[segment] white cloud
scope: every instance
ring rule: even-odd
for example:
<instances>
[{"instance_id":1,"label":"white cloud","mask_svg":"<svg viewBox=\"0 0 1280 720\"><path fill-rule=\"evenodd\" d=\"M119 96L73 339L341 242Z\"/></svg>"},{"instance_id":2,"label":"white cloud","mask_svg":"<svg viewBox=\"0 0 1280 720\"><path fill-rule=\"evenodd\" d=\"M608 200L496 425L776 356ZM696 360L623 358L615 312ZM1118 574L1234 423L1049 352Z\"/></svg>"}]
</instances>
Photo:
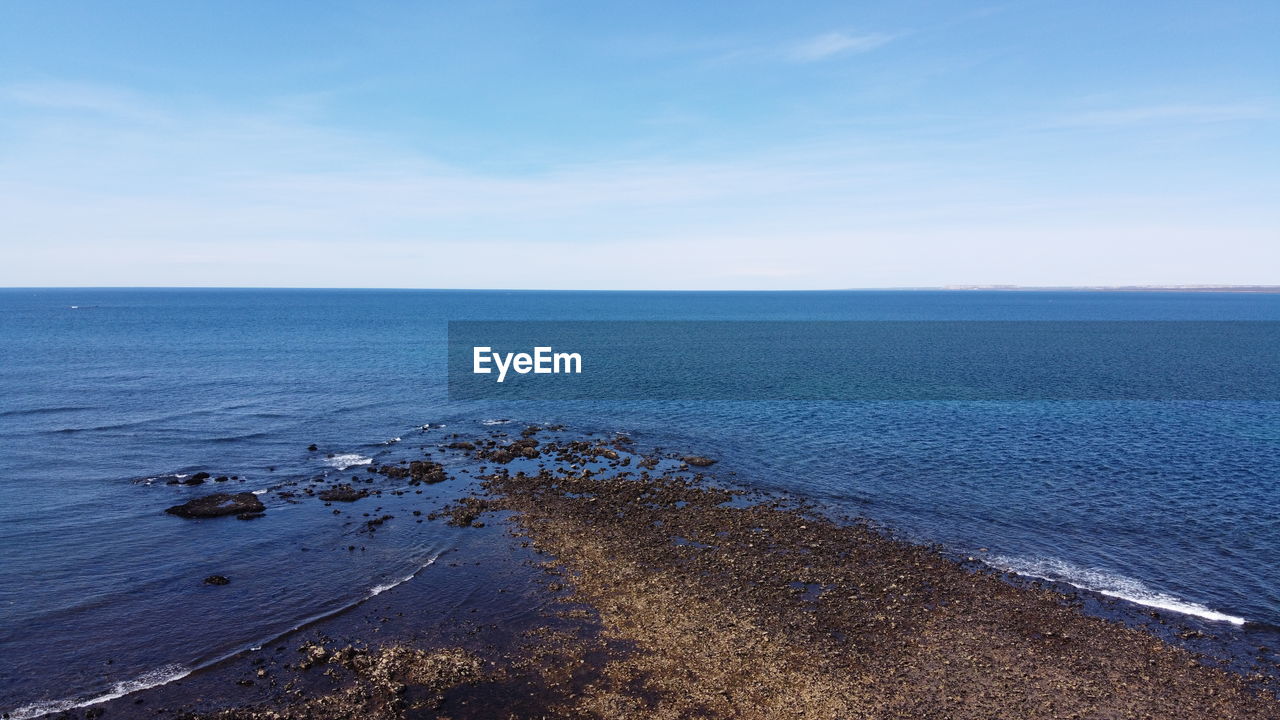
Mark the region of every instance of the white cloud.
<instances>
[{"instance_id":1,"label":"white cloud","mask_svg":"<svg viewBox=\"0 0 1280 720\"><path fill-rule=\"evenodd\" d=\"M1248 104L1167 104L1104 109L1067 114L1052 121L1050 126L1079 128L1096 127L1117 127L1172 123L1214 123L1261 119L1275 116L1265 106Z\"/></svg>"},{"instance_id":2,"label":"white cloud","mask_svg":"<svg viewBox=\"0 0 1280 720\"><path fill-rule=\"evenodd\" d=\"M445 164L390 141L335 130L277 112L265 115L169 105L111 91L61 94L29 88L0 101L0 285L247 285L292 286L764 289L1006 282L1029 284L1128 282L1156 247L1170 269L1152 282L1260 281L1241 273L1280 262L1274 243L1275 211L1232 212L1230 229L1210 202L1214 222L1173 198L1138 198L1101 187L1091 196L1060 193L1055 186L1029 187L1016 168L1001 167L985 154L990 146L927 141L869 142L849 135L803 146L743 148L732 158L598 157L586 164L550 163L537 171L493 172ZM23 113L5 113L4 100L25 103ZM129 99L123 106L101 98Z\"/></svg>"},{"instance_id":3,"label":"white cloud","mask_svg":"<svg viewBox=\"0 0 1280 720\"><path fill-rule=\"evenodd\" d=\"M166 119L164 114L149 106L143 98L132 93L115 88L69 83L21 83L0 87L0 102L7 102L27 108L51 111L86 112L127 121L156 123Z\"/></svg>"},{"instance_id":4,"label":"white cloud","mask_svg":"<svg viewBox=\"0 0 1280 720\"><path fill-rule=\"evenodd\" d=\"M841 32L829 32L806 40L794 46L789 53L790 59L799 62L812 62L824 60L840 55L865 52L879 48L892 40L893 36L882 34L853 35Z\"/></svg>"}]
</instances>

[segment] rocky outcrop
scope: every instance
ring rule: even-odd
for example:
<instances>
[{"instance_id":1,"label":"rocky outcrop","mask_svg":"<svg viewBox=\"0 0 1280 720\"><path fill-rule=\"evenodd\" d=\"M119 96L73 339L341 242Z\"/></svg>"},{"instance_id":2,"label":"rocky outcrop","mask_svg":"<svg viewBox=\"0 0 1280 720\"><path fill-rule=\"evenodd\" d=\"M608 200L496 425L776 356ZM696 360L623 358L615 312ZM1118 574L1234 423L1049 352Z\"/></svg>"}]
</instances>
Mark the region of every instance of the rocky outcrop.
<instances>
[{"instance_id":1,"label":"rocky outcrop","mask_svg":"<svg viewBox=\"0 0 1280 720\"><path fill-rule=\"evenodd\" d=\"M264 513L265 506L253 493L245 492L236 494L218 493L191 500L185 503L167 508L164 512L180 517L193 519L218 517L229 515Z\"/></svg>"},{"instance_id":2,"label":"rocky outcrop","mask_svg":"<svg viewBox=\"0 0 1280 720\"><path fill-rule=\"evenodd\" d=\"M320 499L327 502L337 501L340 502L353 502L368 496L370 492L364 489L357 490L351 484L340 484L331 488L321 491L317 494Z\"/></svg>"},{"instance_id":3,"label":"rocky outcrop","mask_svg":"<svg viewBox=\"0 0 1280 720\"><path fill-rule=\"evenodd\" d=\"M409 468L409 475L411 479L411 484L416 484L420 483L431 484L440 482L449 479L441 464L429 461L411 461Z\"/></svg>"}]
</instances>

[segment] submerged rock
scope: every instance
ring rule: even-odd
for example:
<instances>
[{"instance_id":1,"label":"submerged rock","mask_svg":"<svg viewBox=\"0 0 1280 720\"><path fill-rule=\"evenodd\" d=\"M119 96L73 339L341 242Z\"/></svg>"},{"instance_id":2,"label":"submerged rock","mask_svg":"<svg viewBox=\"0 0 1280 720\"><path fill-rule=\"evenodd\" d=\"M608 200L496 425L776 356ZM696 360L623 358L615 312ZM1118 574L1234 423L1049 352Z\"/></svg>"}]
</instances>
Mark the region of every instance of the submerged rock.
<instances>
[{"instance_id":1,"label":"submerged rock","mask_svg":"<svg viewBox=\"0 0 1280 720\"><path fill-rule=\"evenodd\" d=\"M413 483L420 483L433 484L449 479L441 464L429 461L414 461L410 463L409 474Z\"/></svg>"},{"instance_id":2,"label":"submerged rock","mask_svg":"<svg viewBox=\"0 0 1280 720\"><path fill-rule=\"evenodd\" d=\"M381 473L389 478L395 479L407 477L409 476L409 469L404 467L393 465L383 465L377 472Z\"/></svg>"},{"instance_id":3,"label":"submerged rock","mask_svg":"<svg viewBox=\"0 0 1280 720\"><path fill-rule=\"evenodd\" d=\"M208 518L232 515L260 513L264 512L265 507L258 497L249 492L235 494L217 493L189 501L185 503L167 508L166 513L185 518Z\"/></svg>"},{"instance_id":4,"label":"submerged rock","mask_svg":"<svg viewBox=\"0 0 1280 720\"><path fill-rule=\"evenodd\" d=\"M216 585L220 586L229 584L230 580L226 577L221 575L212 575L204 578L204 583L212 585Z\"/></svg>"},{"instance_id":5,"label":"submerged rock","mask_svg":"<svg viewBox=\"0 0 1280 720\"><path fill-rule=\"evenodd\" d=\"M686 456L681 459L690 466L701 467L706 467L715 464L717 460L703 456Z\"/></svg>"},{"instance_id":6,"label":"submerged rock","mask_svg":"<svg viewBox=\"0 0 1280 720\"><path fill-rule=\"evenodd\" d=\"M318 493L318 497L324 501L353 502L369 495L369 490L356 490L351 484L340 484L328 489L324 490Z\"/></svg>"}]
</instances>

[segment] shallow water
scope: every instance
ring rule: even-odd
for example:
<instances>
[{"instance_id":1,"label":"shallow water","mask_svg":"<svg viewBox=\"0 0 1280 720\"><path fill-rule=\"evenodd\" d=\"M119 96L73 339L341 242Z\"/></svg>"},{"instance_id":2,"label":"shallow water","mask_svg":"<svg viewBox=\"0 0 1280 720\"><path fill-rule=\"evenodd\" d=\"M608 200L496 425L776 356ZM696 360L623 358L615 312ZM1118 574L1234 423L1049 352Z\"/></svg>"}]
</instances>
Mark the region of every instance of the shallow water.
<instances>
[{"instance_id":1,"label":"shallow water","mask_svg":"<svg viewBox=\"0 0 1280 720\"><path fill-rule=\"evenodd\" d=\"M266 518L191 522L163 514L163 508L215 490L263 491L316 478L361 477L367 463L419 454L455 432L471 434L534 422L561 422L586 432L628 431L639 445L715 455L722 477L745 486L795 492L874 519L908 536L980 555L996 566L1069 583L1190 617L1274 646L1280 617L1280 410L1275 402L851 402L783 401L450 402L444 389L446 322L471 319L1034 320L1280 320L1280 296L1182 293L833 292L829 293L599 293L63 289L0 290L0 659L0 710L42 701L94 697L169 678L351 604L416 572L431 573L430 560L458 545L458 530L397 513L395 497L360 501L398 516L371 535L318 501L291 503L265 492ZM239 479L187 488L167 480L202 470ZM442 503L466 483L461 479L425 490ZM215 572L235 579L225 588L201 583Z\"/></svg>"}]
</instances>

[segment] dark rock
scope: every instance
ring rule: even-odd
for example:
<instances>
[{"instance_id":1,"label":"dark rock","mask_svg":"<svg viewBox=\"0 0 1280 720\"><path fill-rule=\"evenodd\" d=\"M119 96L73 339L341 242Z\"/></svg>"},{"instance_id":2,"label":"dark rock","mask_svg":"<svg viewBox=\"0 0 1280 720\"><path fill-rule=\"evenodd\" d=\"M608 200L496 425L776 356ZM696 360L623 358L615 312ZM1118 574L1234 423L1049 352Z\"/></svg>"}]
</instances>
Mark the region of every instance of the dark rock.
<instances>
[{"instance_id":1,"label":"dark rock","mask_svg":"<svg viewBox=\"0 0 1280 720\"><path fill-rule=\"evenodd\" d=\"M340 484L322 491L318 493L318 497L324 501L353 502L369 495L369 490L355 490L351 484Z\"/></svg>"},{"instance_id":2,"label":"dark rock","mask_svg":"<svg viewBox=\"0 0 1280 720\"><path fill-rule=\"evenodd\" d=\"M307 449L312 452L316 451L318 449L317 445L313 444L310 444Z\"/></svg>"},{"instance_id":3,"label":"dark rock","mask_svg":"<svg viewBox=\"0 0 1280 720\"><path fill-rule=\"evenodd\" d=\"M220 586L229 584L230 580L226 577L221 575L212 575L204 578L204 583L212 585L216 585Z\"/></svg>"},{"instance_id":4,"label":"dark rock","mask_svg":"<svg viewBox=\"0 0 1280 720\"><path fill-rule=\"evenodd\" d=\"M448 445L448 448L453 449L470 450L474 450L476 446L472 443L467 441L457 441Z\"/></svg>"},{"instance_id":5,"label":"dark rock","mask_svg":"<svg viewBox=\"0 0 1280 720\"><path fill-rule=\"evenodd\" d=\"M265 512L246 512L244 513L240 513L236 515L236 518L240 520L251 520L260 518L265 516Z\"/></svg>"},{"instance_id":6,"label":"dark rock","mask_svg":"<svg viewBox=\"0 0 1280 720\"><path fill-rule=\"evenodd\" d=\"M697 467L706 467L715 464L717 460L703 456L686 456L681 459L689 465Z\"/></svg>"},{"instance_id":7,"label":"dark rock","mask_svg":"<svg viewBox=\"0 0 1280 720\"><path fill-rule=\"evenodd\" d=\"M388 514L366 521L362 530L366 532L373 532L388 520L393 519L394 516Z\"/></svg>"},{"instance_id":8,"label":"dark rock","mask_svg":"<svg viewBox=\"0 0 1280 720\"><path fill-rule=\"evenodd\" d=\"M429 461L412 461L409 467L409 474L413 483L420 483L433 484L449 479L441 464Z\"/></svg>"},{"instance_id":9,"label":"dark rock","mask_svg":"<svg viewBox=\"0 0 1280 720\"><path fill-rule=\"evenodd\" d=\"M195 499L166 509L166 513L185 518L209 518L222 516L265 512L265 507L257 497L250 492L236 494L218 493Z\"/></svg>"},{"instance_id":10,"label":"dark rock","mask_svg":"<svg viewBox=\"0 0 1280 720\"><path fill-rule=\"evenodd\" d=\"M225 482L229 480L230 479L226 476L219 476L215 478L214 479L215 482Z\"/></svg>"},{"instance_id":11,"label":"dark rock","mask_svg":"<svg viewBox=\"0 0 1280 720\"><path fill-rule=\"evenodd\" d=\"M487 500L474 496L466 496L436 512L431 513L428 518L432 520L442 517L448 518L447 525L459 527L483 527L483 523L477 522L482 514L492 509L491 505Z\"/></svg>"}]
</instances>

